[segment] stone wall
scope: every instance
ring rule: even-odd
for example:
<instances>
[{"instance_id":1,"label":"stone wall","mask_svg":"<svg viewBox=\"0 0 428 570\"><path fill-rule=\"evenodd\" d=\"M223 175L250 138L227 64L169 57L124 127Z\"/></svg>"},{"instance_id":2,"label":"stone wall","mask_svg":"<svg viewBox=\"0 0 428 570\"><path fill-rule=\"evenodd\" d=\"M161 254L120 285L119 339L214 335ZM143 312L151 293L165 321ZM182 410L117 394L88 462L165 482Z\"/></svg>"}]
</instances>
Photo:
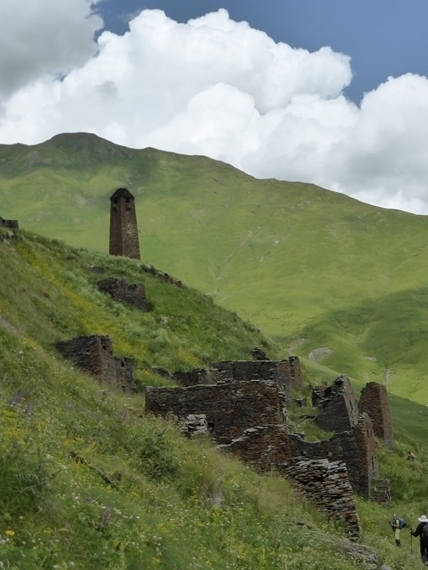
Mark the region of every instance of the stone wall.
<instances>
[{"instance_id":1,"label":"stone wall","mask_svg":"<svg viewBox=\"0 0 428 570\"><path fill-rule=\"evenodd\" d=\"M300 436L296 434L290 434L290 443L293 457L303 457L311 459L319 459L326 458L338 461L345 461L347 468L350 482L355 492L369 499L371 480L379 477L377 453L377 445L371 420L367 414L362 414L357 424L350 430L336 434L328 440L317 442L307 442Z\"/></svg>"},{"instance_id":2,"label":"stone wall","mask_svg":"<svg viewBox=\"0 0 428 570\"><path fill-rule=\"evenodd\" d=\"M312 399L319 411L315 421L323 430L334 432L343 432L348 430L357 424L359 415L358 404L353 393L351 385L348 376L339 376L333 383L331 387L315 389Z\"/></svg>"},{"instance_id":3,"label":"stone wall","mask_svg":"<svg viewBox=\"0 0 428 570\"><path fill-rule=\"evenodd\" d=\"M136 387L133 378L133 360L130 358L120 358L113 356L111 339L107 336L91 335L78 337L67 341L62 341L55 343L55 347L65 358L69 360L78 368L90 374L111 388L134 391Z\"/></svg>"},{"instance_id":4,"label":"stone wall","mask_svg":"<svg viewBox=\"0 0 428 570\"><path fill-rule=\"evenodd\" d=\"M115 191L111 197L109 251L111 255L123 256L136 259L140 259L140 255L137 220L135 208L134 197L126 188L120 188Z\"/></svg>"},{"instance_id":5,"label":"stone wall","mask_svg":"<svg viewBox=\"0 0 428 570\"><path fill-rule=\"evenodd\" d=\"M101 292L109 294L115 301L132 305L143 311L147 310L147 305L145 287L143 283L127 284L124 279L111 277L111 278L104 279L97 282L97 287Z\"/></svg>"},{"instance_id":6,"label":"stone wall","mask_svg":"<svg viewBox=\"0 0 428 570\"><path fill-rule=\"evenodd\" d=\"M185 387L190 386L200 385L215 384L221 381L222 379L218 371L216 370L199 369L195 369L190 371L179 371L174 373L171 378L178 384Z\"/></svg>"},{"instance_id":7,"label":"stone wall","mask_svg":"<svg viewBox=\"0 0 428 570\"><path fill-rule=\"evenodd\" d=\"M15 229L19 229L19 224L17 220L7 220L0 217L0 228Z\"/></svg>"},{"instance_id":8,"label":"stone wall","mask_svg":"<svg viewBox=\"0 0 428 570\"><path fill-rule=\"evenodd\" d=\"M393 450L394 444L392 426L392 422L386 386L375 382L369 382L362 391L359 403L359 409L361 413L365 412L369 415L373 423L373 428L376 436L380 439L384 441L388 449Z\"/></svg>"},{"instance_id":9,"label":"stone wall","mask_svg":"<svg viewBox=\"0 0 428 570\"><path fill-rule=\"evenodd\" d=\"M290 364L288 360L277 361L265 360L245 360L240 361L224 361L211 364L211 370L217 370L221 380L228 382L239 382L253 380L259 380L273 382L280 386L285 395L287 402L290 402L292 397L292 378L290 372Z\"/></svg>"},{"instance_id":10,"label":"stone wall","mask_svg":"<svg viewBox=\"0 0 428 570\"><path fill-rule=\"evenodd\" d=\"M234 439L241 436L247 428L275 424L280 424L284 423L285 404L284 395L274 383L256 381L240 382L238 387L235 383L226 383L214 385L202 385L172 388L158 388L148 387L146 394L146 411L158 415L165 416L172 414L182 419L191 414L205 414L207 422L213 436L218 443L229 443Z\"/></svg>"},{"instance_id":11,"label":"stone wall","mask_svg":"<svg viewBox=\"0 0 428 570\"><path fill-rule=\"evenodd\" d=\"M343 461L330 461L326 459L310 460L297 459L277 467L280 472L293 482L298 491L308 499L312 500L318 510L326 512L330 517L342 522L352 540L358 540L360 535L360 526L353 494L353 490L348 478L347 468Z\"/></svg>"},{"instance_id":12,"label":"stone wall","mask_svg":"<svg viewBox=\"0 0 428 570\"><path fill-rule=\"evenodd\" d=\"M290 441L285 425L263 425L246 429L241 437L234 439L230 444L219 446L222 450L231 452L238 457L241 461L260 473L264 473L269 471L288 460L292 457Z\"/></svg>"}]
</instances>

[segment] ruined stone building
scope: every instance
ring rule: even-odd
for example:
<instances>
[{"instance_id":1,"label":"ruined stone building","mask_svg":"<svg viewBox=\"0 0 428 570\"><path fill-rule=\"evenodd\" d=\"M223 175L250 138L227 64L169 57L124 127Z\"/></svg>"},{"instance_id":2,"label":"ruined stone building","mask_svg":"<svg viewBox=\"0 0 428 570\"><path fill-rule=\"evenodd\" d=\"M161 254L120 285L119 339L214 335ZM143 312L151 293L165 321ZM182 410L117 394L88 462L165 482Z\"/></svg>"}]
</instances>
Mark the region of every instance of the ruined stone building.
<instances>
[{"instance_id":1,"label":"ruined stone building","mask_svg":"<svg viewBox=\"0 0 428 570\"><path fill-rule=\"evenodd\" d=\"M123 256L135 259L140 259L140 252L138 234L138 230L134 196L125 188L119 188L113 194L110 199L111 203L110 218L110 228L109 251L111 255Z\"/></svg>"},{"instance_id":2,"label":"ruined stone building","mask_svg":"<svg viewBox=\"0 0 428 570\"><path fill-rule=\"evenodd\" d=\"M7 220L0 217L0 228L15 229L19 229L19 224L17 220Z\"/></svg>"},{"instance_id":3,"label":"ruined stone building","mask_svg":"<svg viewBox=\"0 0 428 570\"><path fill-rule=\"evenodd\" d=\"M136 387L133 378L133 359L129 358L118 358L113 355L111 339L107 336L90 335L88 336L82 336L69 340L55 343L56 349L61 353L63 357L71 361L79 369L92 375L104 385L109 388L134 391Z\"/></svg>"},{"instance_id":4,"label":"ruined stone building","mask_svg":"<svg viewBox=\"0 0 428 570\"><path fill-rule=\"evenodd\" d=\"M144 283L127 284L124 279L111 277L98 281L97 286L100 291L111 296L113 300L122 303L129 304L143 311L147 310L147 301Z\"/></svg>"},{"instance_id":5,"label":"ruined stone building","mask_svg":"<svg viewBox=\"0 0 428 570\"><path fill-rule=\"evenodd\" d=\"M239 383L239 387L235 384L225 383L171 388L167 387L157 388L148 387L146 393L146 411L157 415L166 416L172 414L184 420L188 415L203 414L207 417L207 423L213 436L218 443L229 443L235 438L240 436L247 427L257 425L284 424L285 399L276 384L254 380Z\"/></svg>"},{"instance_id":6,"label":"ruined stone building","mask_svg":"<svg viewBox=\"0 0 428 570\"><path fill-rule=\"evenodd\" d=\"M384 441L388 449L392 450L394 446L394 441L393 437L391 416L386 386L375 382L369 382L363 390L358 404L360 412L368 414L373 422L373 427L376 437Z\"/></svg>"},{"instance_id":7,"label":"ruined stone building","mask_svg":"<svg viewBox=\"0 0 428 570\"><path fill-rule=\"evenodd\" d=\"M252 361L230 361L213 364L209 370L201 369L175 374L170 377L186 387L166 388L148 388L146 395L146 411L166 417L171 413L189 426L182 433L190 433L201 430L204 424L208 427L214 440L222 450L230 452L262 474L274 469L285 475L304 493L331 516L341 520L353 538L358 537L359 525L352 493L384 503L390 502L389 481L380 478L377 454L377 441L374 426L377 422L382 424L385 432L390 424L389 410L385 404L383 390L370 384L363 393L359 406L347 376L339 376L331 386L315 387L312 398L315 409L315 422L326 431L334 433L328 440L307 443L303 434L289 432L286 423L287 406L291 403L291 389L302 387L302 379L298 357L283 361L256 360ZM376 411L379 404L382 410L373 421L366 411L371 405Z\"/></svg>"},{"instance_id":8,"label":"ruined stone building","mask_svg":"<svg viewBox=\"0 0 428 570\"><path fill-rule=\"evenodd\" d=\"M272 382L278 385L284 395L286 402L290 403L293 389L300 389L303 387L300 363L298 357L291 357L280 361L258 359L254 360L224 361L211 364L210 369L199 369L183 372L177 372L172 375L172 379L182 386L190 386L200 384L212 384L228 382L239 382L251 380L258 380L268 382Z\"/></svg>"}]
</instances>

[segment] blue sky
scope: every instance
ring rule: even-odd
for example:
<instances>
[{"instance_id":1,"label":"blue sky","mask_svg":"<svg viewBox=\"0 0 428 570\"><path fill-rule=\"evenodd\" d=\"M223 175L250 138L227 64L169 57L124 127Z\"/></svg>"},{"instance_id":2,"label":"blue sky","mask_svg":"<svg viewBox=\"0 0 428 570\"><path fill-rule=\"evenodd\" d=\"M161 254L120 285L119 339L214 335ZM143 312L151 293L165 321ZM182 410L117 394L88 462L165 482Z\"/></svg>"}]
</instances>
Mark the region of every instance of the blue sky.
<instances>
[{"instance_id":1,"label":"blue sky","mask_svg":"<svg viewBox=\"0 0 428 570\"><path fill-rule=\"evenodd\" d=\"M428 42L427 38L428 0L262 0L19 0L0 0L0 144L38 144L61 132L89 132L132 149L150 147L190 155L203 155L226 162L258 178L272 178L313 183L375 205L428 215Z\"/></svg>"},{"instance_id":2,"label":"blue sky","mask_svg":"<svg viewBox=\"0 0 428 570\"><path fill-rule=\"evenodd\" d=\"M359 103L363 94L375 88L390 76L399 76L409 72L428 76L428 0L422 0L303 0L107 0L98 6L105 19L106 27L122 34L128 29L127 21L130 15L145 9L160 9L176 21L184 22L220 8L226 8L233 19L238 21L245 20L254 28L265 31L275 41L315 51L324 46L331 46L333 50L349 55L354 76L351 84L345 91L346 95Z\"/></svg>"}]
</instances>

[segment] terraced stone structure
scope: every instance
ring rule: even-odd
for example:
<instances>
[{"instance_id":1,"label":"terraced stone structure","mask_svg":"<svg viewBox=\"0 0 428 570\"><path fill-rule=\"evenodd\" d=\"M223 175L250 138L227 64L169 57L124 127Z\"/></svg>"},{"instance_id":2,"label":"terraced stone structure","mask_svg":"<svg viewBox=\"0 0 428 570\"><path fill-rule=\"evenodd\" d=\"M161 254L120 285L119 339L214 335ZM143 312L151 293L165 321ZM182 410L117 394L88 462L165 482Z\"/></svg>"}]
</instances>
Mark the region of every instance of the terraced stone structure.
<instances>
[{"instance_id":1,"label":"terraced stone structure","mask_svg":"<svg viewBox=\"0 0 428 570\"><path fill-rule=\"evenodd\" d=\"M372 420L375 435L385 443L388 449L392 450L394 446L391 415L386 386L375 382L369 382L362 391L359 402L359 409L361 413L366 412Z\"/></svg>"},{"instance_id":2,"label":"terraced stone structure","mask_svg":"<svg viewBox=\"0 0 428 570\"><path fill-rule=\"evenodd\" d=\"M144 283L127 284L124 279L111 277L111 278L104 279L97 282L97 286L100 291L109 294L115 301L131 305L143 311L147 311L147 301Z\"/></svg>"},{"instance_id":3,"label":"terraced stone structure","mask_svg":"<svg viewBox=\"0 0 428 570\"><path fill-rule=\"evenodd\" d=\"M133 378L133 359L129 358L118 358L113 355L111 338L107 336L93 335L81 336L70 340L57 342L55 346L59 352L75 366L81 370L90 374L111 389L120 389L124 391L135 391L136 387Z\"/></svg>"},{"instance_id":4,"label":"terraced stone structure","mask_svg":"<svg viewBox=\"0 0 428 570\"><path fill-rule=\"evenodd\" d=\"M125 188L118 188L111 197L110 224L109 251L110 255L123 256L135 259L140 259L140 255L137 220L135 208L135 200L133 195Z\"/></svg>"}]
</instances>

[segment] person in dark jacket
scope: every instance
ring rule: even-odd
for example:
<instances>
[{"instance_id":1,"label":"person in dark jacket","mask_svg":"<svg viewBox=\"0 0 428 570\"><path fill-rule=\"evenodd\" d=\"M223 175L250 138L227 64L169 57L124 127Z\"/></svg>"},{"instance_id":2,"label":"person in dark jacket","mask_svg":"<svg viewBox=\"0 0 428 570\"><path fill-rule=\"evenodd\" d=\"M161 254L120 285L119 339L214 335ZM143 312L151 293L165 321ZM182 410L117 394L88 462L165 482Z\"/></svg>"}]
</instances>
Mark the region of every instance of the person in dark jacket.
<instances>
[{"instance_id":1,"label":"person in dark jacket","mask_svg":"<svg viewBox=\"0 0 428 570\"><path fill-rule=\"evenodd\" d=\"M428 535L426 538L424 531L423 532L424 527L428 525L428 518L424 515L418 518L419 523L415 531L410 530L412 536L420 536L420 550L421 558L423 563L428 566Z\"/></svg>"}]
</instances>

